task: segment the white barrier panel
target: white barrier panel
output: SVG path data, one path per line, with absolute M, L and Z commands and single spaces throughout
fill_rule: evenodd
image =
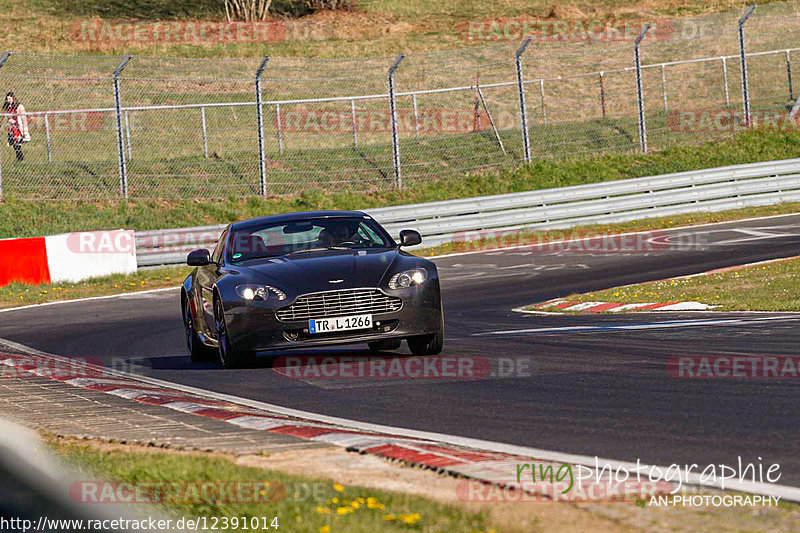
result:
M 84 232 L 57 235 L 45 237 L 47 258 L 51 282 L 69 281 L 74 282 L 89 278 L 117 274 L 125 274 L 136 273 L 137 267 L 134 231 L 124 230 Z

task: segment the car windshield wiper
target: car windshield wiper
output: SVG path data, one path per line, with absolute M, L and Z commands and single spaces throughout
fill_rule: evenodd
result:
M 320 247 L 304 249 L 294 251 L 287 255 L 302 254 L 300 253 L 315 252 L 333 250 L 351 250 L 351 248 L 340 246 L 331 246 L 327 247 Z

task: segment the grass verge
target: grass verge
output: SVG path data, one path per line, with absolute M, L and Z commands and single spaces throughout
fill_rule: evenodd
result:
M 185 266 L 178 266 L 153 269 L 143 269 L 132 275 L 115 275 L 88 279 L 77 283 L 71 283 L 65 282 L 37 285 L 14 283 L 0 288 L 0 308 L 5 308 L 44 303 L 56 301 L 124 293 L 178 286 L 192 268 Z
M 569 295 L 566 299 L 578 301 L 595 301 L 629 303 L 680 301 L 694 301 L 716 306 L 717 311 L 800 311 L 800 258 L 766 264 L 750 266 L 718 273 L 686 278 L 678 278 L 614 288 L 590 293 Z
M 250 525 L 254 517 L 270 525 L 275 516 L 280 531 L 329 532 L 346 531 L 355 533 L 381 531 L 492 531 L 488 513 L 470 512 L 456 506 L 436 502 L 422 497 L 354 486 L 345 486 L 325 480 L 237 465 L 228 456 L 208 454 L 181 454 L 124 449 L 99 449 L 93 446 L 66 442 L 51 438 L 47 442 L 53 450 L 79 470 L 88 479 L 102 478 L 113 482 L 179 484 L 187 488 L 179 497 L 168 498 L 154 510 L 179 518 L 201 517 L 226 519 Z M 257 489 L 244 497 L 245 503 L 218 502 L 215 492 L 190 493 L 191 486 L 216 487 L 215 483 L 237 483 Z M 237 527 L 238 531 L 258 531 L 262 528 Z M 263 486 L 263 493 L 254 491 Z M 148 493 L 143 499 L 149 498 L 153 493 Z
M 0 237 L 28 236 L 118 228 L 141 230 L 216 224 L 276 213 L 315 209 L 360 209 L 533 190 L 601 182 L 728 165 L 800 157 L 800 134 L 791 132 L 751 131 L 730 139 L 697 146 L 682 146 L 651 154 L 614 154 L 558 160 L 542 160 L 513 169 L 460 176 L 415 184 L 413 188 L 397 191 L 390 188 L 366 193 L 362 191 L 312 190 L 299 194 L 264 199 L 257 197 L 202 201 L 179 200 L 173 201 L 44 202 L 15 200 L 12 195 L 0 204 Z

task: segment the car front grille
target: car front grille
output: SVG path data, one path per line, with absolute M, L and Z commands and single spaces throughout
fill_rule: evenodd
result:
M 375 289 L 348 289 L 343 290 L 320 292 L 301 296 L 290 306 L 276 311 L 277 318 L 282 321 L 303 320 L 365 314 L 377 314 L 398 311 L 402 306 L 402 300 L 396 297 L 388 296 Z

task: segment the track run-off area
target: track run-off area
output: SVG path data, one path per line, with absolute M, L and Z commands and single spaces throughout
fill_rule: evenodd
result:
M 445 356 L 464 357 L 489 364 L 492 370 L 480 379 L 462 377 L 400 377 L 300 375 L 271 362 L 266 354 L 251 368 L 224 371 L 218 364 L 192 364 L 186 355 L 178 289 L 8 310 L 0 314 L 0 337 L 42 351 L 72 357 L 92 357 L 110 367 L 190 387 L 348 420 L 580 455 L 651 464 L 736 464 L 738 456 L 746 463 L 780 464 L 780 484 L 800 488 L 800 460 L 791 444 L 800 440 L 800 412 L 797 408 L 797 378 L 685 379 L 668 370 L 670 361 L 680 357 L 797 356 L 800 343 L 800 313 L 659 312 L 612 315 L 554 315 L 520 313 L 513 309 L 575 293 L 698 273 L 741 264 L 800 255 L 800 214 L 649 232 L 647 244 L 622 251 L 604 246 L 523 246 L 434 257 L 441 277 L 446 321 Z M 278 356 L 368 356 L 367 346 L 286 352 Z M 387 361 L 410 358 L 405 345 L 401 351 L 382 355 Z

